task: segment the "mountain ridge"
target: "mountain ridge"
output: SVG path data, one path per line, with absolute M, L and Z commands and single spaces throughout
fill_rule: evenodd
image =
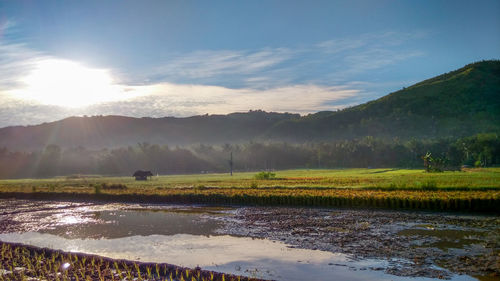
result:
M 498 132 L 500 120 L 500 61 L 484 61 L 467 65 L 461 68 L 420 82 L 372 101 L 328 114 L 316 114 L 294 121 L 299 124 L 290 125 L 284 122 L 273 128 L 270 138 L 274 135 L 282 135 L 292 126 L 296 138 L 302 135 L 325 139 L 331 138 L 338 139 L 350 139 L 365 135 L 370 135 L 382 137 L 434 137 L 465 136 L 483 132 Z M 297 128 L 304 128 L 307 132 L 298 133 Z M 326 129 L 330 130 L 325 134 L 316 134 Z
M 276 141 L 301 142 L 352 139 L 370 136 L 381 138 L 399 138 L 403 139 L 418 138 L 462 137 L 480 133 L 500 133 L 500 61 L 492 60 L 469 64 L 461 68 L 420 82 L 372 101 L 338 111 L 324 111 L 302 116 L 298 114 L 267 112 L 260 110 L 222 115 L 200 115 L 182 118 L 172 117 L 153 118 L 149 117 L 140 118 L 114 115 L 107 116 L 69 117 L 58 121 L 28 126 L 11 126 L 0 129 L 0 146 L 13 150 L 36 150 L 53 143 L 63 147 L 74 147 L 81 146 L 98 149 L 132 145 L 142 142 L 175 145 L 239 143 L 253 141 Z

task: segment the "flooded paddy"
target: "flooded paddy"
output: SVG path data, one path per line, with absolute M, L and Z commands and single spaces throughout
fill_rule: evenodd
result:
M 496 216 L 462 215 L 454 214 L 369 210 L 259 207 L 223 207 L 172 205 L 110 204 L 15 200 L 0 200 L 0 240 L 68 251 L 95 254 L 108 257 L 146 262 L 169 263 L 193 268 L 198 266 L 203 269 L 261 278 L 279 280 L 424 280 L 438 279 L 465 280 L 496 280 L 500 269 L 500 218 Z

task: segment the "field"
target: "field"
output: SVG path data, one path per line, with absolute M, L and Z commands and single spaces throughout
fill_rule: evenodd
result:
M 317 249 L 318 245 L 338 245 L 337 251 L 358 254 L 361 258 L 377 256 L 382 259 L 396 257 L 418 262 L 400 271 L 387 271 L 405 276 L 421 276 L 419 272 L 429 272 L 431 265 L 439 264 L 455 273 L 496 277 L 498 260 L 497 229 L 500 206 L 500 168 L 484 168 L 442 173 L 427 173 L 422 170 L 392 169 L 287 170 L 274 172 L 270 179 L 258 179 L 255 172 L 229 174 L 208 174 L 155 176 L 149 181 L 137 181 L 132 177 L 72 176 L 47 179 L 28 179 L 0 180 L 0 198 L 55 200 L 87 202 L 135 202 L 159 208 L 155 203 L 212 204 L 218 207 L 222 205 L 299 206 L 300 208 L 267 208 L 255 207 L 246 214 L 239 211 L 235 221 L 248 223 L 231 226 L 234 235 L 249 235 L 253 231 L 270 236 L 254 236 L 258 238 L 282 241 L 288 238 L 287 243 L 310 249 Z M 22 280 L 33 278 L 52 280 L 201 280 L 254 280 L 249 278 L 203 270 L 197 267 L 190 269 L 167 264 L 142 263 L 38 248 L 30 246 L 1 242 L 0 280 Z M 468 256 L 458 255 L 452 258 L 447 252 L 442 262 L 434 244 L 437 239 L 434 235 L 445 235 L 439 238 L 442 244 L 465 249 L 471 243 L 486 251 L 475 256 L 469 252 Z M 47 201 L 30 201 L 18 200 L 20 206 L 36 206 L 51 216 L 49 222 L 57 217 L 81 217 L 58 205 L 50 207 Z M 460 217 L 460 213 L 438 213 L 440 212 L 479 212 L 496 215 Z M 429 242 L 428 248 L 413 247 L 412 240 Z M 436 213 L 375 210 L 376 209 L 439 211 Z M 352 208 L 341 211 L 321 208 L 302 208 L 304 206 L 319 207 Z M 144 208 L 155 214 L 163 214 L 164 210 Z M 406 232 L 397 228 L 406 223 L 411 223 Z M 444 278 L 437 272 L 425 276 L 432 278 Z M 432 248 L 434 260 L 424 258 Z M 67 226 L 63 233 L 71 233 L 72 226 Z M 158 219 L 161 225 L 167 224 L 166 220 Z M 387 236 L 374 236 L 375 232 Z M 5 209 L 14 208 L 12 203 Z M 168 260 L 175 264 L 177 260 Z
M 258 279 L 223 274 L 209 271 L 205 271 L 198 268 L 194 269 L 183 268 L 168 264 L 141 263 L 122 260 L 114 260 L 97 256 L 75 253 L 69 253 L 23 245 L 11 244 L 0 242 L 0 280 L 78 280 L 157 280 L 172 281 L 181 280 L 204 281 L 217 281 L 221 280 L 236 281 L 258 281 Z
M 466 189 L 500 189 L 500 168 L 482 168 L 478 169 L 467 169 L 463 171 L 449 171 L 441 173 L 427 173 L 422 170 L 414 169 L 351 169 L 321 170 L 293 170 L 275 171 L 276 178 L 268 180 L 255 180 L 255 172 L 234 173 L 233 177 L 228 174 L 200 174 L 157 176 L 152 177 L 152 180 L 144 181 L 135 181 L 133 177 L 118 177 L 84 176 L 77 175 L 44 179 L 26 179 L 0 180 L 0 186 L 1 190 L 12 189 L 22 191 L 33 186 L 42 188 L 52 186 L 57 189 L 71 187 L 87 187 L 94 184 L 124 184 L 128 187 L 137 190 L 160 187 L 165 188 L 185 188 L 201 186 L 212 187 L 231 187 L 235 188 L 256 187 L 285 187 L 289 188 L 304 187 L 347 188 L 404 188 L 419 189 L 426 186 L 431 186 L 439 188 Z
M 288 170 L 275 172 L 275 178 L 267 179 L 255 179 L 256 172 L 236 173 L 232 176 L 225 174 L 211 174 L 156 176 L 148 181 L 136 181 L 131 177 L 76 176 L 47 179 L 21 179 L 0 181 L 0 196 L 12 196 L 68 199 L 78 193 L 80 198 L 124 201 L 210 203 L 284 205 L 371 207 L 473 211 L 500 211 L 500 168 L 485 168 L 483 169 L 469 169 L 462 171 L 449 171 L 441 173 L 426 173 L 421 170 L 393 169 L 349 169 L 327 170 Z

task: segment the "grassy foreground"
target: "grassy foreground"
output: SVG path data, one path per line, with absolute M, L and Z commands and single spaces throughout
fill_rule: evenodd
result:
M 379 169 L 313 170 L 299 170 L 277 171 L 275 179 L 259 180 L 254 178 L 255 173 L 237 173 L 233 177 L 223 174 L 182 175 L 153 177 L 152 181 L 136 181 L 131 177 L 65 177 L 50 179 L 38 179 L 4 180 L 0 181 L 0 196 L 5 197 L 12 196 L 28 198 L 57 199 L 71 199 L 75 197 L 85 200 L 98 199 L 112 201 L 205 203 L 228 204 L 291 205 L 309 206 L 370 207 L 468 211 L 481 211 L 500 212 L 500 168 L 488 168 L 486 169 L 471 169 L 459 172 L 426 173 L 421 170 Z
M 259 281 L 259 279 L 237 276 L 198 269 L 190 269 L 168 264 L 142 263 L 123 260 L 115 260 L 98 256 L 76 253 L 70 253 L 54 250 L 16 244 L 0 242 L 0 281 L 9 280 L 58 280 L 62 281 L 113 280 L 143 280 L 182 281 Z

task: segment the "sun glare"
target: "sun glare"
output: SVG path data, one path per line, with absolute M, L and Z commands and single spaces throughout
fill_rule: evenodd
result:
M 65 60 L 48 59 L 38 62 L 33 70 L 25 77 L 20 80 L 26 86 L 14 92 L 16 96 L 22 98 L 30 100 L 34 100 L 44 104 L 56 105 L 68 107 L 79 107 L 124 98 L 121 86 L 113 84 L 113 80 L 108 70 L 88 68 L 76 62 Z

